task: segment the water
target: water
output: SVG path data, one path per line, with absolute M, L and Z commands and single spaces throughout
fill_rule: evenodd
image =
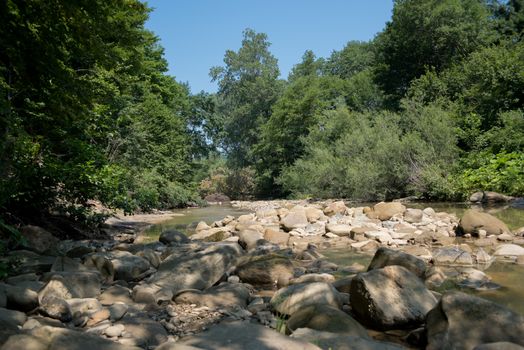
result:
M 495 282 L 502 287 L 496 290 L 478 291 L 468 288 L 453 287 L 480 297 L 496 302 L 524 315 L 524 266 L 497 262 L 484 271 Z M 224 205 L 225 206 L 211 206 L 203 208 L 182 209 L 175 212 L 184 216 L 178 216 L 156 225 L 145 231 L 146 241 L 157 240 L 160 233 L 167 229 L 177 229 L 189 235 L 194 232 L 194 228 L 199 221 L 204 221 L 209 224 L 230 215 L 237 217 L 248 212 L 248 211 Z M 497 217 L 506 223 L 510 229 L 514 230 L 524 226 L 524 207 L 514 206 L 502 206 L 504 207 L 479 208 Z M 328 250 L 322 252 L 329 260 L 342 267 L 357 263 L 367 267 L 373 256 L 344 250 Z M 464 212 L 470 206 L 460 203 L 408 203 L 407 207 L 418 208 L 431 207 L 438 211 L 453 213 L 460 218 Z M 349 206 L 360 206 L 363 204 L 349 204 Z M 338 273 L 337 277 L 343 275 Z

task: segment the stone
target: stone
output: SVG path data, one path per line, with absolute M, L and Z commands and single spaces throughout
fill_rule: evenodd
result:
M 514 312 L 500 305 L 474 296 L 459 292 L 450 292 L 444 294 L 437 305 L 427 314 L 426 323 L 426 328 L 428 345 L 426 349 L 430 350 L 439 349 L 472 349 L 482 344 L 497 342 L 510 342 L 524 346 L 524 339 L 522 335 L 524 331 L 524 316 Z
M 307 283 L 316 282 L 320 282 L 331 283 L 335 282 L 335 278 L 333 275 L 326 273 L 311 273 L 309 274 L 305 274 L 296 278 L 291 279 L 289 284 Z
M 64 299 L 47 294 L 45 297 L 41 298 L 39 307 L 39 311 L 43 314 L 54 319 L 57 319 L 63 322 L 67 323 L 73 319 L 71 310 L 68 304 Z
M 110 316 L 110 320 L 113 322 L 120 320 L 127 312 L 129 308 L 126 303 L 119 302 L 115 303 L 109 307 Z
M 514 234 L 506 233 L 502 233 L 496 237 L 498 241 L 513 241 L 515 238 L 516 237 L 512 235 Z
M 383 244 L 387 244 L 392 242 L 394 240 L 393 239 L 389 233 L 382 231 L 369 231 L 365 233 L 365 237 L 376 240 L 377 241 Z
M 402 215 L 406 210 L 405 206 L 398 202 L 382 202 L 374 205 L 373 210 L 365 214 L 372 219 L 378 219 L 382 221 L 390 220 L 394 216 L 398 215 Z
M 73 298 L 92 298 L 96 297 L 100 294 L 101 288 L 100 274 L 96 272 L 54 272 L 43 276 L 43 281 L 57 281 L 63 285 L 71 295 L 59 296 L 64 299 Z M 42 289 L 39 293 L 39 298 L 42 291 Z
M 472 350 L 524 350 L 524 347 L 514 343 L 507 342 L 501 341 L 503 342 L 497 342 L 482 344 L 477 346 Z
M 264 235 L 261 233 L 257 231 L 253 230 L 243 230 L 237 233 L 237 234 L 239 238 L 239 243 L 244 249 L 249 250 L 253 249 L 257 247 L 257 242 L 264 239 Z
M 91 269 L 97 270 L 100 274 L 103 281 L 107 283 L 111 283 L 114 279 L 115 272 L 114 269 L 113 264 L 110 259 L 109 259 L 103 254 L 99 254 L 95 253 L 87 256 L 84 261 L 85 266 Z
M 470 202 L 475 203 L 502 203 L 509 202 L 515 199 L 514 198 L 514 197 L 504 195 L 496 192 L 490 191 L 486 191 L 482 192 L 476 192 L 471 195 L 469 199 Z
M 422 221 L 423 217 L 423 210 L 419 209 L 408 208 L 404 213 L 404 220 L 409 223 L 418 223 Z
M 104 334 L 108 336 L 109 337 L 119 337 L 125 330 L 125 326 L 121 324 L 116 324 L 105 329 Z
M 302 308 L 291 315 L 286 324 L 287 328 L 291 331 L 294 331 L 299 328 L 308 328 L 320 331 L 324 331 L 341 334 L 357 336 L 365 338 L 369 337 L 366 329 L 355 320 L 351 316 L 337 308 L 328 305 L 320 304 L 318 305 L 312 305 Z
M 103 321 L 108 320 L 110 316 L 110 311 L 106 307 L 95 312 L 90 315 L 89 320 L 86 327 L 90 327 L 99 323 Z
M 53 272 L 71 272 L 84 271 L 88 271 L 88 268 L 77 261 L 68 257 L 64 256 L 59 256 L 61 257 L 57 257 L 51 268 L 52 273 Z
M 487 213 L 481 212 L 477 210 L 473 209 L 468 209 L 464 214 L 461 219 L 457 228 L 457 232 L 460 234 L 470 234 L 473 236 L 477 236 L 480 229 L 487 231 L 487 235 L 499 235 L 503 233 L 510 233 L 510 231 L 506 224 L 497 218 Z
M 227 322 L 212 326 L 208 331 L 186 337 L 176 343 L 179 344 L 174 349 L 188 350 L 193 349 L 218 350 L 245 349 L 268 350 L 321 350 L 317 346 L 298 339 L 293 339 L 261 325 L 248 322 L 238 321 Z
M 21 235 L 25 240 L 27 247 L 39 253 L 43 253 L 47 251 L 54 251 L 60 242 L 59 239 L 54 236 L 49 232 L 41 227 L 37 226 L 30 225 L 26 225 L 21 227 L 19 231 Z
M 314 223 L 320 220 L 325 218 L 323 211 L 317 208 L 312 207 L 308 207 L 304 210 L 306 210 L 306 216 L 308 220 L 310 223 Z
M 394 265 L 357 274 L 352 280 L 350 292 L 350 303 L 353 311 L 358 320 L 371 327 L 381 330 L 413 328 L 423 323 L 427 312 L 435 306 L 437 301 L 433 295 L 419 278 L 404 267 Z
M 141 257 L 134 255 L 128 252 L 121 252 L 111 260 L 115 273 L 114 277 L 116 280 L 133 281 L 139 279 L 145 272 L 149 270 L 150 266 L 149 261 Z
M 72 314 L 89 314 L 97 311 L 102 309 L 102 305 L 97 299 L 93 298 L 74 298 L 70 299 L 65 300 L 69 306 L 71 310 Z
M 494 256 L 501 257 L 514 257 L 524 255 L 524 247 L 514 244 L 502 244 L 498 246 L 497 247 L 494 253 Z
M 344 215 L 348 209 L 343 201 L 336 201 L 327 205 L 323 210 L 324 214 L 331 217 L 337 214 Z
M 166 230 L 161 233 L 159 237 L 159 241 L 164 244 L 170 246 L 185 244 L 190 242 L 189 238 L 183 233 L 177 230 L 171 229 L 170 230 Z
M 131 295 L 131 290 L 125 287 L 117 285 L 114 285 L 105 290 L 100 296 L 99 299 L 102 305 L 112 305 L 115 303 L 119 302 L 127 304 L 132 304 L 133 302 Z
M 259 286 L 271 287 L 275 285 L 282 286 L 288 285 L 289 281 L 293 278 L 294 269 L 294 265 L 288 257 L 276 254 L 271 254 L 267 255 L 264 255 L 252 257 L 248 260 L 239 264 L 234 273 L 238 275 L 243 282 Z
M 273 296 L 270 303 L 275 310 L 283 314 L 290 315 L 307 306 L 324 304 L 332 306 L 339 309 L 341 305 L 338 291 L 330 284 L 323 282 L 315 282 L 313 283 L 309 283 L 295 284 L 278 290 Z
M 453 247 L 445 247 L 437 249 L 433 253 L 433 263 L 436 265 L 458 265 L 469 266 L 473 264 L 473 258 L 471 254 L 457 247 L 451 246 Z
M 307 218 L 306 213 L 304 209 L 297 209 L 289 212 L 286 216 L 282 218 L 280 223 L 283 228 L 287 231 L 291 231 L 295 229 L 304 228 L 310 223 Z
M 202 292 L 197 290 L 182 292 L 175 297 L 174 300 L 177 304 L 195 304 L 198 306 L 206 306 L 210 308 L 220 308 L 234 306 L 239 306 L 243 308 L 247 307 L 247 302 L 250 296 L 250 292 L 248 288 L 241 284 L 236 284 L 224 283 L 217 286 L 214 286 Z
M 266 229 L 264 232 L 264 239 L 269 242 L 283 246 L 287 246 L 289 240 L 290 234 L 286 232 L 282 231 L 279 231 L 271 229 Z
M 163 343 L 168 339 L 166 330 L 161 324 L 147 317 L 135 316 L 126 315 L 123 319 L 119 321 L 125 328 L 126 337 L 132 338 L 136 340 L 139 346 L 156 346 Z
M 14 310 L 9 310 L 4 308 L 0 308 L 0 329 L 9 329 L 18 330 L 18 327 L 23 325 L 26 322 L 27 318 L 26 314 L 22 312 Z
M 368 337 L 362 337 L 316 330 L 308 328 L 299 328 L 293 332 L 290 337 L 292 338 L 304 340 L 314 344 L 325 350 L 405 350 L 405 348 L 397 344 L 379 341 L 374 340 Z
M 198 231 L 194 234 L 190 236 L 190 240 L 195 241 L 193 240 L 198 240 L 206 242 L 219 242 L 224 240 L 232 236 L 231 232 L 225 230 L 225 228 L 220 227 L 218 228 L 211 228 L 207 230 Z
M 21 286 L 16 286 L 0 283 L 0 294 L 5 298 L 3 307 L 10 309 L 28 312 L 36 308 L 39 304 L 38 299 L 38 293 L 31 289 Z
M 327 224 L 325 229 L 329 232 L 336 234 L 338 236 L 349 236 L 351 232 L 352 228 L 348 225 L 346 224 Z
M 147 282 L 173 294 L 185 289 L 197 289 L 202 290 L 210 287 L 220 280 L 225 273 L 230 269 L 242 253 L 241 247 L 236 243 L 220 243 L 202 247 L 194 251 L 174 253 L 167 257 L 160 265 L 156 273 Z
M 386 266 L 398 265 L 404 267 L 411 272 L 420 278 L 424 279 L 426 269 L 426 265 L 424 261 L 412 255 L 403 252 L 381 247 L 376 252 L 373 258 L 368 267 L 368 271 L 382 268 Z
M 195 229 L 196 232 L 207 230 L 211 229 L 211 227 L 205 222 L 204 221 L 200 221 L 197 225 Z

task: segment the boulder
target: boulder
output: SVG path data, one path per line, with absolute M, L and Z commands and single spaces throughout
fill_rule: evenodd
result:
M 72 313 L 70 308 L 68 304 L 64 299 L 50 295 L 48 294 L 40 300 L 39 311 L 43 314 L 51 318 L 60 320 L 62 322 L 68 322 L 72 320 Z
M 382 221 L 390 220 L 393 216 L 398 215 L 402 215 L 406 210 L 405 206 L 398 202 L 382 202 L 374 205 L 373 210 L 365 214 L 372 219 L 378 219 Z
M 300 339 L 314 344 L 325 350 L 405 350 L 405 348 L 397 344 L 379 341 L 374 340 L 368 337 L 362 337 L 316 330 L 308 328 L 299 328 L 291 334 L 290 338 Z
M 331 223 L 326 225 L 326 229 L 327 231 L 335 234 L 338 236 L 349 236 L 351 232 L 352 229 L 350 225 L 344 224 L 337 224 Z
M 459 292 L 451 292 L 443 295 L 438 304 L 427 314 L 426 323 L 428 350 L 439 349 L 472 349 L 484 343 L 503 342 L 510 342 L 524 346 L 524 317 L 500 305 L 474 296 Z
M 114 270 L 113 264 L 110 259 L 107 258 L 105 254 L 96 253 L 87 256 L 84 261 L 84 264 L 87 268 L 95 270 L 99 272 L 102 278 L 105 282 L 110 283 L 114 280 L 115 271 Z
M 190 236 L 190 240 L 194 241 L 195 240 L 200 240 L 206 242 L 219 242 L 224 240 L 232 236 L 231 232 L 227 231 L 222 226 L 217 228 L 212 228 L 205 230 L 198 231 L 194 234 Z
M 99 296 L 101 287 L 100 276 L 98 273 L 90 272 L 54 272 L 49 275 L 44 276 L 43 280 L 49 283 L 38 293 L 40 300 L 46 293 L 63 299 L 76 298 L 93 298 Z
M 383 268 L 357 274 L 351 282 L 350 297 L 350 302 L 352 309 L 358 320 L 374 328 L 382 330 L 395 329 L 402 329 L 415 327 L 423 323 L 427 312 L 435 306 L 437 301 L 433 295 L 425 286 L 421 279 L 402 266 L 387 266 Z
M 419 209 L 408 208 L 404 213 L 404 220 L 409 223 L 418 223 L 422 221 L 423 217 L 423 210 Z
M 288 285 L 289 280 L 293 278 L 294 266 L 290 259 L 284 256 L 276 254 L 271 254 L 267 255 L 255 256 L 242 263 L 236 268 L 235 274 L 239 276 L 242 281 L 248 283 L 259 286 L 271 287 L 276 285 L 281 286 Z
M 242 253 L 241 247 L 236 243 L 220 243 L 202 247 L 198 250 L 176 252 L 167 257 L 160 265 L 156 273 L 147 281 L 164 290 L 174 294 L 183 289 L 197 289 L 202 290 L 210 287 L 220 280 L 224 273 L 229 270 L 236 260 Z
M 0 294 L 5 297 L 5 304 L 3 306 L 9 309 L 17 310 L 25 312 L 29 312 L 38 306 L 38 293 L 33 290 L 26 287 L 20 286 L 14 286 L 0 283 Z
M 235 321 L 233 322 L 221 323 L 213 326 L 207 331 L 191 336 L 186 337 L 176 343 L 174 349 L 188 350 L 193 349 L 218 350 L 245 349 L 268 350 L 321 350 L 317 346 L 298 339 L 293 339 L 261 325 L 248 322 Z
M 127 304 L 131 304 L 134 302 L 131 298 L 131 290 L 125 287 L 117 285 L 114 285 L 105 290 L 100 296 L 99 299 L 102 305 L 111 305 L 115 303 L 120 302 Z
M 336 201 L 329 204 L 325 207 L 323 211 L 325 215 L 329 216 L 333 216 L 337 214 L 339 214 L 344 215 L 348 209 L 343 201 Z
M 458 247 L 453 246 L 436 249 L 433 253 L 433 263 L 436 265 L 458 265 L 469 266 L 473 264 L 473 258 L 470 253 L 465 251 Z
M 243 230 L 237 233 L 239 239 L 239 243 L 244 249 L 249 250 L 253 249 L 257 247 L 257 242 L 264 239 L 264 238 L 263 234 L 257 231 L 253 230 Z
M 159 237 L 159 241 L 164 244 L 169 245 L 169 246 L 182 244 L 189 243 L 189 238 L 183 233 L 177 230 L 171 229 L 162 232 Z
M 474 209 L 470 209 L 466 211 L 461 219 L 457 228 L 457 233 L 462 234 L 470 234 L 473 236 L 478 236 L 481 229 L 486 231 L 487 235 L 499 235 L 503 233 L 510 233 L 510 231 L 506 224 L 497 218 L 487 213 L 481 212 Z
M 475 203 L 500 203 L 509 202 L 515 199 L 514 198 L 514 197 L 504 195 L 496 192 L 490 191 L 479 191 L 481 192 L 476 192 L 471 195 L 469 199 L 470 202 Z
M 312 207 L 308 207 L 304 210 L 306 210 L 306 216 L 308 220 L 310 223 L 314 223 L 324 218 L 325 218 L 323 211 L 317 208 Z
M 368 267 L 368 271 L 382 268 L 386 266 L 398 265 L 404 267 L 411 272 L 417 276 L 422 279 L 424 278 L 426 269 L 426 265 L 424 261 L 412 255 L 403 252 L 381 247 L 376 252 L 373 258 Z
M 308 328 L 316 330 L 343 334 L 357 336 L 365 338 L 369 337 L 366 329 L 350 316 L 346 313 L 338 308 L 323 304 L 316 305 L 312 305 L 302 308 L 291 315 L 287 322 L 286 326 L 290 331 L 294 331 L 299 328 Z
M 330 305 L 336 308 L 340 308 L 341 302 L 338 291 L 330 284 L 323 282 L 316 282 L 310 283 L 295 284 L 278 290 L 273 296 L 270 303 L 275 310 L 283 314 L 291 315 L 307 306 L 316 305 Z
M 306 215 L 306 211 L 303 209 L 295 209 L 290 211 L 286 216 L 282 218 L 280 223 L 283 228 L 287 231 L 291 231 L 294 229 L 305 228 L 309 223 Z
M 22 326 L 26 322 L 27 318 L 26 314 L 22 312 L 14 310 L 9 310 L 4 308 L 0 308 L 0 329 L 9 329 L 18 330 L 18 326 Z
M 274 230 L 272 229 L 266 229 L 264 233 L 264 239 L 269 242 L 283 246 L 287 245 L 289 240 L 290 234 L 286 232 Z
M 17 262 L 13 272 L 17 274 L 35 273 L 39 274 L 44 273 L 49 271 L 54 262 L 56 258 L 52 256 L 43 256 L 27 250 L 16 250 L 8 253 L 8 256 L 12 259 Z
M 156 252 L 151 249 L 147 248 L 138 252 L 136 255 L 143 258 L 147 260 L 152 267 L 156 268 L 160 265 L 161 261 L 159 254 L 155 253 Z
M 206 306 L 210 308 L 220 308 L 232 306 L 239 306 L 243 308 L 247 307 L 247 302 L 250 296 L 250 292 L 248 288 L 241 284 L 224 283 L 217 286 L 212 287 L 202 292 L 197 290 L 193 290 L 182 292 L 175 297 L 174 300 L 177 304 L 195 304 L 199 306 Z
M 42 253 L 48 251 L 54 251 L 58 245 L 60 241 L 48 231 L 38 226 L 27 225 L 20 228 L 21 237 L 25 238 L 25 241 L 28 248 L 37 252 Z
M 143 274 L 149 270 L 150 266 L 149 262 L 145 259 L 127 252 L 122 251 L 117 254 L 111 261 L 113 266 L 115 275 L 114 276 L 115 280 L 133 281 L 140 280 Z
M 510 258 L 524 255 L 524 247 L 514 244 L 502 244 L 498 246 L 497 245 L 496 251 L 495 249 L 494 255 L 500 257 L 508 257 Z
M 206 222 L 202 221 L 200 221 L 197 225 L 195 229 L 196 232 L 198 232 L 211 229 L 211 228 Z
M 335 278 L 333 275 L 326 273 L 312 273 L 308 274 L 305 274 L 296 278 L 292 279 L 289 284 L 305 283 L 318 282 L 322 282 L 331 283 L 335 282 Z
M 142 316 L 131 315 L 128 313 L 119 323 L 125 327 L 126 337 L 133 339 L 135 344 L 144 348 L 161 344 L 167 341 L 168 335 L 164 327 L 160 323 L 155 321 L 150 318 Z

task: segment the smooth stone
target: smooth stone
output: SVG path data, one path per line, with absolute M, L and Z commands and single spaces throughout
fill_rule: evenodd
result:
M 238 275 L 243 282 L 259 286 L 270 287 L 274 285 L 282 286 L 286 286 L 293 277 L 294 271 L 294 266 L 292 262 L 288 257 L 277 254 L 268 254 L 249 258 L 246 262 L 240 262 L 234 273 Z
M 108 336 L 109 337 L 119 337 L 125 330 L 125 326 L 121 324 L 116 324 L 105 329 L 104 334 Z
M 389 248 L 381 247 L 376 252 L 373 258 L 368 267 L 368 271 L 382 268 L 386 266 L 397 265 L 402 266 L 420 278 L 424 278 L 426 269 L 426 265 L 424 261 L 412 255 L 403 252 L 390 249 Z
M 323 282 L 316 282 L 312 283 L 295 284 L 278 290 L 273 296 L 270 301 L 275 310 L 283 314 L 291 315 L 297 311 L 307 306 L 323 304 L 330 305 L 336 308 L 340 308 L 341 304 L 338 291 L 330 284 Z

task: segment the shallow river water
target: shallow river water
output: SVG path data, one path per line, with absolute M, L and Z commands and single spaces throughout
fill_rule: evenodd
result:
M 470 288 L 453 286 L 442 286 L 441 293 L 447 289 L 458 289 L 499 303 L 511 309 L 524 315 L 524 266 L 507 263 L 495 262 L 484 271 L 500 288 L 493 290 L 474 290 Z M 200 208 L 181 209 L 176 212 L 180 215 L 152 227 L 144 233 L 148 240 L 156 240 L 162 231 L 168 229 L 177 229 L 189 235 L 193 233 L 197 223 L 202 220 L 209 224 L 223 218 L 228 215 L 237 216 L 248 213 L 248 211 L 223 205 Z M 353 252 L 346 249 L 342 250 L 324 250 L 322 252 L 328 260 L 342 267 L 357 263 L 367 266 L 371 260 L 372 256 Z M 524 206 L 517 205 L 486 209 L 482 209 L 496 216 L 507 224 L 512 230 L 524 226 Z M 460 217 L 469 206 L 461 203 L 408 203 L 406 207 L 419 208 L 431 207 L 438 211 L 453 213 Z M 347 206 L 361 206 L 361 203 L 349 204 Z

